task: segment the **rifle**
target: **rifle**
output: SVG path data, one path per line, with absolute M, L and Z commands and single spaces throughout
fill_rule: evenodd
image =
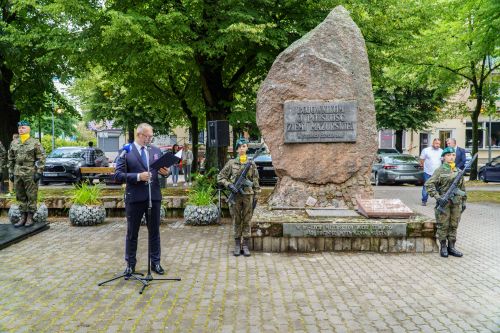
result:
M 234 186 L 240 194 L 244 194 L 243 189 L 248 186 L 252 186 L 253 184 L 252 182 L 247 179 L 246 178 L 248 172 L 251 166 L 252 161 L 258 156 L 261 154 L 264 149 L 264 148 L 263 144 L 257 151 L 253 157 L 251 161 L 250 158 L 246 163 L 244 168 L 242 172 L 239 176 L 235 183 L 233 184 Z M 231 192 L 227 200 L 228 204 L 234 204 L 235 202 L 234 198 L 235 200 L 236 193 L 235 193 L 231 191 Z M 256 202 L 253 203 L 253 208 L 255 208 Z
M 442 197 L 441 204 L 439 202 L 436 206 L 436 207 L 439 211 L 443 213 L 445 212 L 444 208 L 448 205 L 450 199 L 452 199 L 455 195 L 459 195 L 462 196 L 466 194 L 458 188 L 458 184 L 464 174 L 466 169 L 471 166 L 477 157 L 478 153 L 476 153 L 469 162 L 464 168 L 464 169 L 459 171 L 453 182 L 446 192 Z

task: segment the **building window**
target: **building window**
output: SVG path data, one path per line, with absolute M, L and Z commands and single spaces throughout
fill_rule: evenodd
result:
M 491 139 L 491 147 L 496 147 L 494 148 L 500 147 L 500 122 L 491 122 L 491 136 L 489 133 L 489 122 L 486 121 L 478 123 L 478 148 L 485 149 L 489 147 L 489 142 L 488 137 L 492 138 Z M 467 121 L 466 126 L 466 148 L 472 148 L 472 123 Z

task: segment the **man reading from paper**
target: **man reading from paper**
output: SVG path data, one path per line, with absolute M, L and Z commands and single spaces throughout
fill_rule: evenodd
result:
M 124 150 L 118 159 L 114 177 L 121 182 L 126 182 L 126 194 L 125 199 L 127 222 L 127 230 L 125 250 L 125 259 L 128 264 L 123 274 L 130 275 L 135 272 L 138 235 L 142 217 L 145 215 L 148 220 L 148 214 L 147 213 L 149 202 L 148 182 L 151 182 L 151 196 L 152 204 L 151 221 L 147 221 L 149 239 L 149 243 L 151 247 L 150 255 L 151 269 L 158 274 L 165 274 L 160 262 L 161 250 L 159 229 L 160 221 L 160 211 L 162 198 L 158 178 L 158 173 L 164 176 L 168 175 L 168 168 L 152 169 L 148 172 L 148 160 L 150 165 L 161 157 L 161 152 L 158 147 L 150 145 L 153 137 L 153 129 L 151 125 L 142 123 L 137 126 L 135 141 Z

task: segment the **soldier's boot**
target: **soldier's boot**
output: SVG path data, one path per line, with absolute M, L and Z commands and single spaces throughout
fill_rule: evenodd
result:
M 249 257 L 251 255 L 248 247 L 249 240 L 248 238 L 244 238 L 243 243 L 243 248 L 242 246 L 243 254 L 245 257 Z
M 26 212 L 22 212 L 21 214 L 21 218 L 19 222 L 14 225 L 14 227 L 17 227 L 15 228 L 21 227 L 25 225 L 27 221 L 27 214 Z
M 34 225 L 35 223 L 33 219 L 33 214 L 32 212 L 28 212 L 27 215 L 27 221 L 25 225 L 25 227 L 30 227 Z
M 440 249 L 440 253 L 441 257 L 448 257 L 448 253 L 447 244 L 446 240 L 441 240 L 440 243 L 441 247 Z
M 240 255 L 241 247 L 241 238 L 235 238 L 235 245 L 234 252 L 234 256 L 238 256 Z
M 448 251 L 449 255 L 456 257 L 462 257 L 463 255 L 463 253 L 462 253 L 455 248 L 455 244 L 456 240 L 448 240 Z

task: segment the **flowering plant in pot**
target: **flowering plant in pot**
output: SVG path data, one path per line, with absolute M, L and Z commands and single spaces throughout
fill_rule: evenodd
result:
M 69 218 L 71 223 L 76 226 L 88 226 L 100 224 L 104 222 L 106 215 L 106 211 L 101 199 L 102 186 L 98 185 L 94 186 L 84 183 L 75 186 L 72 192 L 72 205 L 69 211 Z
M 218 207 L 214 204 L 215 198 L 215 181 L 216 170 L 211 170 L 205 175 L 198 174 L 194 176 L 194 185 L 188 192 L 188 200 L 184 212 L 185 223 L 191 225 L 209 225 L 218 223 L 219 214 Z

